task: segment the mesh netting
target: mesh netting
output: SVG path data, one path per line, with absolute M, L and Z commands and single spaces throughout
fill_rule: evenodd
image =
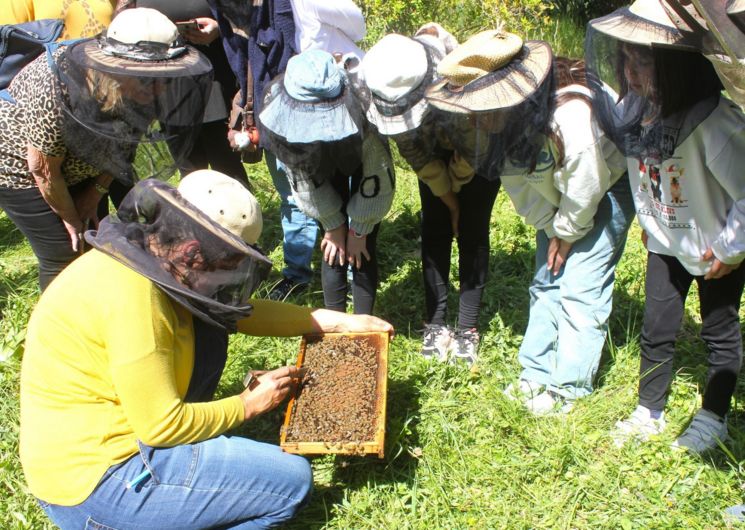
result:
M 720 87 L 712 66 L 698 53 L 660 45 L 643 45 L 625 41 L 596 29 L 591 22 L 586 39 L 587 83 L 593 94 L 593 107 L 595 118 L 605 134 L 626 157 L 665 159 L 671 156 L 675 149 L 716 106 Z M 630 19 L 648 31 L 664 32 L 663 28 L 635 17 Z
M 428 91 L 427 100 L 438 109 L 437 115 L 442 127 L 448 131 L 469 131 L 463 123 L 466 119 L 471 132 L 462 132 L 451 141 L 462 156 L 475 168 L 478 174 L 488 179 L 498 178 L 506 162 L 516 167 L 531 167 L 542 146 L 541 134 L 547 130 L 553 108 L 552 103 L 553 80 L 551 62 L 552 53 L 547 44 L 539 41 L 528 41 L 508 65 L 475 80 L 462 87 L 452 86 L 444 82 Z
M 127 186 L 150 176 L 167 180 L 188 154 L 197 136 L 211 84 L 212 70 L 208 60 L 191 46 L 174 59 L 154 62 L 122 58 L 106 54 L 101 48 L 97 39 L 88 39 L 70 45 L 58 59 L 55 70 L 59 79 L 60 95 L 65 116 L 63 123 L 63 138 L 66 146 L 73 155 L 109 174 Z
M 86 232 L 86 239 L 91 245 L 155 282 L 172 298 L 203 320 L 221 325 L 230 331 L 234 330 L 236 321 L 250 314 L 249 297 L 271 269 L 271 261 L 258 249 L 250 246 L 217 224 L 181 197 L 177 190 L 168 184 L 149 179 L 138 183 L 125 198 L 116 213 L 103 219 L 98 230 Z

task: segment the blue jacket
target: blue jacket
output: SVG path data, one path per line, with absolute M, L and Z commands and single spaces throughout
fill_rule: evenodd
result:
M 261 97 L 267 83 L 285 70 L 289 58 L 297 52 L 295 45 L 295 24 L 290 0 L 255 0 L 251 2 L 247 0 L 208 0 L 213 16 L 218 23 L 228 61 L 240 84 L 242 97 L 240 105 L 245 105 L 246 97 L 246 69 L 250 63 L 254 83 L 253 98 L 255 116 L 260 113 Z M 239 28 L 248 35 L 248 39 L 234 32 L 233 25 Z

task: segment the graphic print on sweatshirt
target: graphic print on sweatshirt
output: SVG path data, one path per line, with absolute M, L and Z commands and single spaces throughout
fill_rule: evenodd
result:
M 693 229 L 695 224 L 688 211 L 688 200 L 686 196 L 684 175 L 685 169 L 677 159 L 668 159 L 662 162 L 656 157 L 647 157 L 640 161 L 638 166 L 640 178 L 638 193 L 645 198 L 645 205 L 638 209 L 638 215 L 644 215 L 654 217 L 661 224 L 672 229 Z

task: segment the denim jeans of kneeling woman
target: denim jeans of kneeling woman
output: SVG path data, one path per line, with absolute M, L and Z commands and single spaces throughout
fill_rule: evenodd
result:
M 124 530 L 159 529 L 184 530 L 210 528 L 255 529 L 272 527 L 292 518 L 299 509 L 307 503 L 312 489 L 312 472 L 307 459 L 282 452 L 279 447 L 239 437 L 220 436 L 206 441 L 167 448 L 154 448 L 140 443 L 140 452 L 122 463 L 109 468 L 96 488 L 84 502 L 75 506 L 59 506 L 40 501 L 42 508 L 62 530 L 87 528 Z
M 544 230 L 536 233 L 536 269 L 530 289 L 530 307 L 529 322 L 519 352 L 519 360 L 523 368 L 520 378 L 540 384 L 569 399 L 576 399 L 591 393 L 607 332 L 607 322 L 611 311 L 615 268 L 624 250 L 627 233 L 634 216 L 634 208 L 627 176 L 623 175 L 611 188 L 600 201 L 591 231 L 573 244 L 566 262 L 558 275 L 554 276 L 546 265 L 549 240 Z

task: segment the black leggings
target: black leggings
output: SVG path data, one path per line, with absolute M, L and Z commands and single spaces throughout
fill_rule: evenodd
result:
M 727 413 L 741 366 L 742 354 L 742 340 L 739 321 L 739 306 L 745 280 L 745 267 L 741 267 L 718 280 L 704 280 L 702 276 L 692 276 L 676 258 L 649 252 L 646 279 L 646 298 L 643 327 L 641 337 L 641 353 L 639 395 L 640 404 L 651 409 L 660 410 L 664 409 L 671 380 L 676 336 L 681 326 L 687 294 L 693 279 L 698 283 L 702 324 L 701 336 L 709 351 L 709 367 L 703 401 L 703 408 L 722 416 Z
M 378 266 L 376 258 L 376 243 L 379 226 L 378 222 L 366 239 L 366 247 L 371 259 L 362 258 L 362 267 L 358 269 L 353 267 L 352 272 L 353 276 L 352 289 L 354 308 L 354 314 L 372 314 L 378 285 Z M 322 259 L 322 282 L 325 308 L 343 312 L 346 311 L 346 301 L 348 289 L 347 274 L 348 263 L 339 266 L 337 260 L 332 267 Z M 337 174 L 332 181 L 332 186 L 342 199 L 344 214 L 351 195 L 358 190 L 362 177 L 360 169 L 351 178 L 341 174 Z
M 458 246 L 459 250 L 459 270 L 460 290 L 458 326 L 464 328 L 477 327 L 481 299 L 487 276 L 489 257 L 489 227 L 492 209 L 500 186 L 500 180 L 488 181 L 477 174 L 469 183 L 463 186 L 457 195 L 460 205 Z M 435 196 L 426 184 L 419 181 L 421 204 L 422 263 L 425 289 L 426 315 L 429 324 L 446 324 L 450 266 L 453 235 L 449 211 L 441 199 Z
M 248 186 L 248 177 L 242 162 L 240 153 L 232 150 L 227 139 L 227 129 L 224 121 L 213 121 L 201 125 L 200 132 L 191 151 L 180 169 L 182 177 L 194 170 L 210 168 L 223 173 Z

